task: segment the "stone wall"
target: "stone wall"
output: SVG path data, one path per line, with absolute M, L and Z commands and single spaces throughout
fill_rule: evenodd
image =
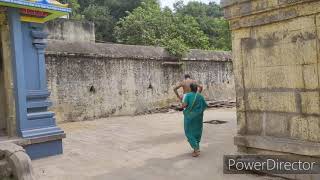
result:
M 319 73 L 319 53 L 320 1 L 304 0 L 225 0 L 221 2 L 225 9 L 225 15 L 230 21 L 233 40 L 233 56 L 237 101 L 238 127 L 238 135 L 235 139 L 235 144 L 243 151 L 256 153 L 269 151 L 311 156 L 320 156 L 320 124 Z
M 2 54 L 2 52 L 0 52 L 0 134 L 3 133 L 4 130 L 6 126 L 5 124 L 6 120 L 5 112 L 5 108 L 4 104 L 6 104 L 5 99 L 4 82 L 4 64 Z M 0 48 L 2 51 L 2 48 L 1 43 L 0 44 Z M 0 42 L 1 42 L 1 35 L 0 36 Z M 0 25 L 0 31 L 1 29 L 1 23 Z
M 10 39 L 9 28 L 5 14 L 3 12 L 0 16 L 0 67 L 0 123 L 0 129 L 5 129 L 6 135 L 11 136 L 16 136 L 16 128 L 15 103 L 13 85 L 13 78 L 11 56 Z M 4 133 L 1 130 L 0 133 Z M 1 7 L 0 10 L 1 13 Z
M 170 103 L 176 103 L 177 101 L 172 89 L 183 77 L 184 73 L 188 73 L 203 84 L 205 89 L 203 93 L 207 99 L 214 100 L 226 100 L 235 98 L 231 56 L 229 52 L 216 52 L 192 50 L 188 56 L 180 61 L 170 57 L 163 48 L 140 46 L 135 46 L 111 44 L 77 43 L 68 43 L 60 41 L 50 41 L 46 56 L 48 80 L 48 85 L 51 92 L 51 98 L 54 104 L 53 110 L 56 114 L 58 121 L 78 121 L 90 119 L 107 117 L 113 115 L 132 115 L 157 108 L 169 106 Z
M 64 19 L 60 18 L 46 23 L 45 29 L 49 34 L 48 39 L 59 40 L 67 41 L 72 42 L 95 42 L 95 32 L 94 23 L 86 21 L 77 21 L 66 19 Z

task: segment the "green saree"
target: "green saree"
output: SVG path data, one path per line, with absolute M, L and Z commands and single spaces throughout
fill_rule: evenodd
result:
M 183 103 L 187 105 L 186 109 L 183 111 L 184 117 L 184 126 L 185 134 L 191 146 L 194 150 L 199 150 L 199 144 L 201 140 L 202 133 L 203 127 L 203 113 L 204 111 L 207 107 L 208 106 L 202 95 L 197 93 L 192 92 L 185 94 L 183 101 Z

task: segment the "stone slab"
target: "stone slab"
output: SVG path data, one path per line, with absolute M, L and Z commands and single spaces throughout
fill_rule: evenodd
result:
M 40 179 L 51 180 L 59 180 L 63 179 L 70 180 L 126 180 L 130 179 L 135 180 L 175 180 L 179 179 L 190 180 L 203 180 L 214 179 L 221 180 L 225 179 L 232 180 L 274 180 L 277 178 L 249 175 L 231 175 L 223 174 L 222 163 L 223 155 L 228 154 L 235 154 L 237 150 L 233 143 L 233 137 L 236 133 L 236 114 L 234 110 L 209 110 L 205 112 L 204 120 L 224 120 L 228 123 L 219 125 L 205 124 L 201 148 L 202 153 L 200 157 L 196 159 L 189 155 L 192 151 L 185 138 L 183 130 L 183 117 L 182 113 L 163 113 L 139 116 L 133 116 L 113 117 L 91 121 L 78 122 L 61 124 L 59 125 L 69 135 L 64 141 L 64 155 L 35 160 L 32 162 L 36 174 Z
M 316 157 L 320 157 L 320 151 L 319 153 L 320 143 L 311 142 L 299 140 L 290 139 L 286 138 L 278 138 L 267 136 L 236 136 L 234 139 L 235 145 L 236 145 L 255 148 L 265 150 L 269 150 L 277 152 L 288 153 L 290 153 L 300 155 L 312 156 Z
M 248 105 L 247 103 L 248 110 L 266 111 L 285 112 L 297 112 L 296 99 L 296 94 L 293 92 L 248 92 Z

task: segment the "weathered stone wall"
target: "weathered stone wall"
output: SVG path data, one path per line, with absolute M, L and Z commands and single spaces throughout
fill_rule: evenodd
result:
M 221 2 L 225 7 L 225 15 L 230 21 L 233 40 L 233 56 L 237 101 L 238 127 L 238 135 L 235 142 L 240 149 L 247 151 L 253 150 L 257 153 L 265 150 L 313 156 L 320 156 L 320 117 L 319 80 L 320 76 L 319 53 L 320 1 L 304 0 L 225 0 Z
M 5 111 L 5 107 L 4 105 L 6 104 L 5 101 L 4 82 L 4 64 L 1 50 L 0 52 L 0 134 L 3 133 L 4 130 L 6 125 L 5 124 L 6 120 Z M 0 49 L 2 49 L 1 42 L 0 44 Z M 1 34 L 0 36 L 0 43 L 1 41 Z M 1 23 L 0 25 L 0 31 L 1 29 Z
M 89 119 L 106 117 L 112 115 L 131 115 L 166 106 L 177 101 L 172 89 L 183 77 L 184 73 L 189 73 L 203 84 L 205 89 L 203 93 L 207 99 L 214 100 L 220 100 L 235 99 L 235 95 L 232 68 L 231 54 L 227 52 L 216 52 L 193 50 L 183 61 L 178 61 L 169 56 L 163 48 L 109 44 L 79 43 L 69 43 L 58 41 L 50 41 L 46 56 L 48 79 L 48 85 L 51 92 L 51 99 L 54 103 L 53 110 L 56 114 L 58 121 L 77 121 Z
M 59 40 L 74 42 L 95 42 L 95 32 L 94 23 L 86 21 L 76 21 L 67 19 L 63 19 L 61 18 L 46 23 L 45 29 L 49 34 L 48 39 Z
M 0 22 L 0 65 L 0 104 L 0 129 L 5 129 L 6 135 L 11 136 L 16 136 L 16 130 L 15 105 L 13 85 L 12 76 L 13 76 L 12 69 L 11 56 L 10 45 L 10 41 L 9 28 L 6 16 L 4 15 L 7 13 L 3 13 L 4 10 L 0 8 Z

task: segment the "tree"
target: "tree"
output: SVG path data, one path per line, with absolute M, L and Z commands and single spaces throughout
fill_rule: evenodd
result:
M 188 50 L 189 48 L 208 49 L 209 41 L 208 37 L 201 31 L 200 27 L 195 18 L 188 16 L 184 16 L 179 14 L 175 14 L 168 8 L 161 10 L 159 3 L 149 0 L 142 3 L 140 7 L 136 8 L 132 13 L 120 20 L 115 28 L 114 35 L 119 43 L 131 44 L 163 46 L 173 55 L 180 57 L 184 55 Z
M 96 36 L 96 40 L 106 42 L 116 42 L 128 44 L 153 45 L 167 47 L 172 53 L 181 56 L 188 48 L 210 49 L 231 50 L 231 40 L 228 23 L 223 17 L 222 7 L 213 2 L 208 4 L 192 1 L 185 5 L 182 0 L 174 4 L 174 12 L 168 8 L 161 9 L 158 0 L 64 0 L 64 2 L 69 3 L 73 11 L 71 15 L 71 19 L 83 19 L 95 22 Z
M 73 19 L 74 19 L 78 20 L 82 18 L 80 11 L 80 3 L 79 5 L 78 0 L 65 0 L 61 1 L 63 3 L 67 3 L 72 10 L 71 15 L 70 13 L 70 18 Z
M 222 17 L 218 18 L 204 17 L 202 19 L 198 19 L 201 28 L 204 32 L 204 33 L 208 35 L 211 49 L 226 50 L 231 50 L 232 46 L 231 45 L 231 36 L 229 28 L 229 23 Z
M 111 41 L 114 39 L 112 35 L 113 31 L 112 27 L 113 28 L 116 22 L 116 21 L 110 14 L 110 10 L 107 8 L 106 7 L 93 4 L 92 4 L 83 10 L 83 13 L 86 19 L 95 23 L 96 39 L 99 40 L 107 40 Z
M 229 25 L 227 21 L 223 17 L 223 12 L 221 7 L 215 3 L 211 2 L 207 4 L 195 1 L 191 1 L 186 5 L 183 4 L 183 1 L 179 1 L 174 4 L 175 12 L 184 16 L 190 16 L 194 17 L 199 24 L 202 31 L 209 37 L 210 45 L 209 45 L 211 49 L 231 50 L 231 37 L 229 29 Z
M 79 0 L 80 8 L 79 7 L 80 14 L 84 15 L 84 19 L 95 22 L 96 34 L 96 39 L 99 41 L 111 42 L 115 42 L 116 40 L 113 35 L 113 31 L 117 21 L 121 18 L 127 15 L 127 12 L 130 12 L 141 4 L 142 0 L 129 0 L 131 1 L 125 0 Z

